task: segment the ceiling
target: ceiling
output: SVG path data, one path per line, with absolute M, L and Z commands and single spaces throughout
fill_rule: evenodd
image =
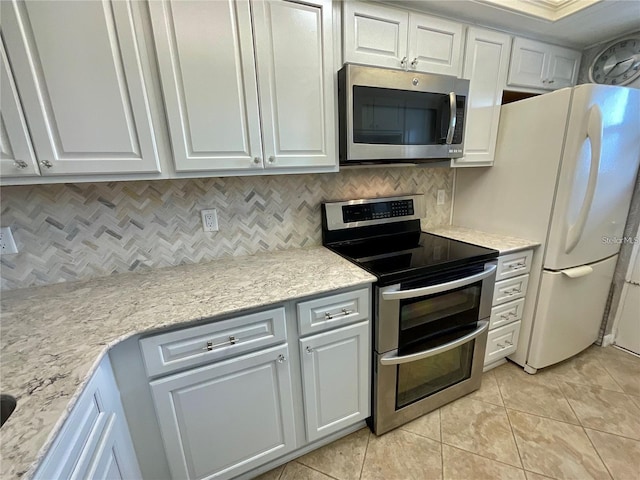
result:
M 441 15 L 474 24 L 482 25 L 564 45 L 583 49 L 640 29 L 640 0 L 380 0 L 384 3 Z

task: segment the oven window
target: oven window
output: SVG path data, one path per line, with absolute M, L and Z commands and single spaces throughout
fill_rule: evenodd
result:
M 441 123 L 442 111 L 448 96 L 440 94 L 369 87 L 353 86 L 353 142 L 369 144 L 410 145 L 433 145 L 442 143 Z
M 412 362 L 397 365 L 396 410 L 401 408 L 470 378 L 472 366 L 475 339 L 458 347 L 436 355 Z
M 403 355 L 416 344 L 423 344 L 432 337 L 463 327 L 474 326 L 478 319 L 479 314 L 482 283 L 481 281 L 471 285 L 439 294 L 403 300 L 400 303 L 399 353 Z

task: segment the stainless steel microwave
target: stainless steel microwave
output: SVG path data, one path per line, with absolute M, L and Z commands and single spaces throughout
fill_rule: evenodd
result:
M 338 73 L 339 121 L 339 144 L 340 164 L 345 165 L 363 163 L 415 163 L 440 159 L 457 158 L 463 155 L 464 128 L 469 87 L 469 81 L 450 76 L 409 72 L 347 64 Z

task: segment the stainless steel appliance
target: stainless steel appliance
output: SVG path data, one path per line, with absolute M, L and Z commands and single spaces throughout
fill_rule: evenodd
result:
M 371 426 L 376 434 L 384 433 L 480 387 L 495 277 L 497 251 L 421 232 L 419 219 L 424 211 L 424 200 L 422 194 L 399 197 L 356 200 L 323 204 L 323 244 L 327 247 L 375 275 L 378 279 L 374 288 L 373 399 Z
M 409 72 L 347 64 L 338 73 L 340 163 L 344 164 L 367 163 L 421 162 L 437 159 L 456 158 L 463 156 L 464 122 L 470 81 L 450 76 Z

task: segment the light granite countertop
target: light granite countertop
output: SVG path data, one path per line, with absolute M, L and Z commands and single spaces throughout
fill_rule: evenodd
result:
M 427 229 L 426 231 L 433 234 L 497 250 L 502 254 L 510 253 L 533 248 L 538 247 L 541 243 L 515 237 L 499 234 L 486 232 L 457 226 L 447 225 Z
M 321 246 L 241 257 L 218 259 L 210 263 L 167 268 L 100 278 L 86 282 L 68 283 L 4 292 L 1 299 L 0 391 L 17 397 L 17 409 L 0 431 L 0 478 L 31 477 L 81 391 L 102 358 L 112 346 L 134 335 L 153 330 L 348 287 L 374 282 L 375 277 Z

